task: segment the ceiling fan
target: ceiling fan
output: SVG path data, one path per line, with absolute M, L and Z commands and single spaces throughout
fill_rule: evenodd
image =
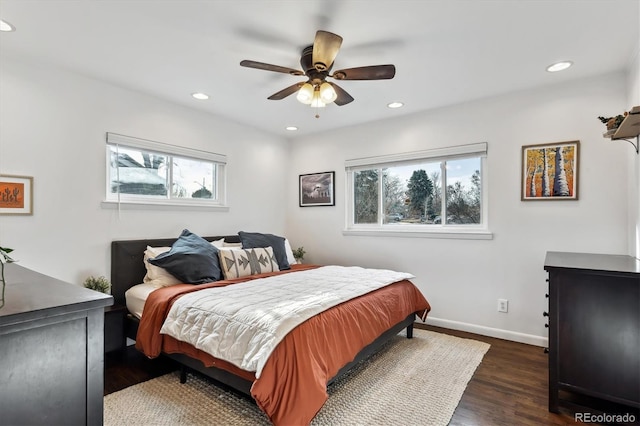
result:
M 330 73 L 343 40 L 341 36 L 325 31 L 319 30 L 316 34 L 313 44 L 304 48 L 300 60 L 302 71 L 286 67 L 248 60 L 241 61 L 240 66 L 288 74 L 296 76 L 306 76 L 309 80 L 294 84 L 268 97 L 271 100 L 280 100 L 296 92 L 299 101 L 312 107 L 323 107 L 327 104 L 333 102 L 339 106 L 345 105 L 353 101 L 353 97 L 335 83 L 326 81 L 327 77 L 339 80 L 371 80 L 392 79 L 395 75 L 395 66 L 391 64 L 359 67 L 340 70 Z

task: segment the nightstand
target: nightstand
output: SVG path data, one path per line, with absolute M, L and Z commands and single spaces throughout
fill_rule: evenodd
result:
M 118 305 L 113 305 L 105 308 L 104 331 L 104 353 L 121 350 L 125 348 L 126 342 L 124 331 L 124 324 L 125 316 L 127 311 L 126 306 Z

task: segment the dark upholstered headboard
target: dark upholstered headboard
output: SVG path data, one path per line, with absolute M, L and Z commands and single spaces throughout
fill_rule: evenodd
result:
M 178 238 L 169 238 L 167 239 L 130 240 L 112 241 L 111 248 L 111 292 L 116 305 L 125 305 L 125 292 L 134 285 L 142 283 L 146 273 L 146 269 L 143 263 L 144 252 L 147 246 L 158 247 L 171 246 Z M 225 236 L 203 237 L 209 241 L 218 240 L 224 238 L 225 242 L 234 243 L 240 243 L 239 235 L 227 235 Z

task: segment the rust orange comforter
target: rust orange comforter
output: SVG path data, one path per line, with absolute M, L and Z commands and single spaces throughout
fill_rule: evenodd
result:
M 258 405 L 275 425 L 308 425 L 328 398 L 326 386 L 342 367 L 353 360 L 359 351 L 372 342 L 384 332 L 414 312 L 424 318 L 430 310 L 430 305 L 419 290 L 409 281 L 405 280 L 387 286 L 334 307 L 311 318 L 290 332 L 270 356 L 260 378 L 256 380 L 253 372 L 242 370 L 231 364 L 211 356 L 188 344 L 158 333 L 174 300 L 183 294 L 206 288 L 229 285 L 253 279 L 318 267 L 314 265 L 293 265 L 291 270 L 265 274 L 201 285 L 180 284 L 159 289 L 151 293 L 146 301 L 136 340 L 136 348 L 150 357 L 156 357 L 162 353 L 182 353 L 202 361 L 205 366 L 213 366 L 224 369 L 253 382 L 251 393 Z

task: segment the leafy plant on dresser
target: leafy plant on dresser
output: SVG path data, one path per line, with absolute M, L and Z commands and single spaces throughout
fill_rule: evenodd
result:
M 86 278 L 83 284 L 85 288 L 101 292 L 106 294 L 110 293 L 111 283 L 103 276 L 98 277 L 90 276 Z

